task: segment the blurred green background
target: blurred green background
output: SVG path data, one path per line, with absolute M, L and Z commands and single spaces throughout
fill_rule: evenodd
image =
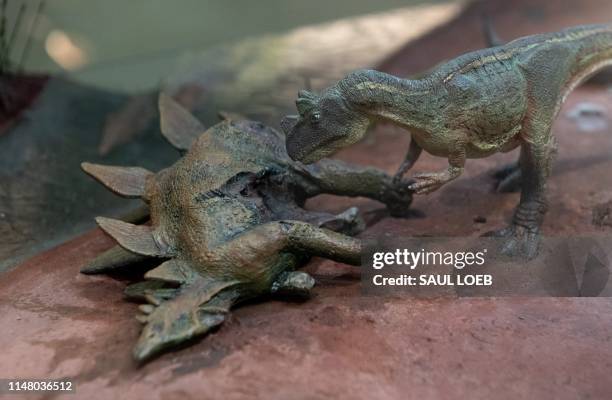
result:
M 187 51 L 199 51 L 228 42 L 269 33 L 282 32 L 298 26 L 320 23 L 337 19 L 426 3 L 441 3 L 446 1 L 427 0 L 192 0 L 45 0 L 41 6 L 40 0 L 7 0 L 8 33 L 18 20 L 19 10 L 23 8 L 18 30 L 13 41 L 11 56 L 14 65 L 21 65 L 25 70 L 68 74 L 72 78 L 98 86 L 131 92 L 153 87 L 171 70 L 177 57 Z

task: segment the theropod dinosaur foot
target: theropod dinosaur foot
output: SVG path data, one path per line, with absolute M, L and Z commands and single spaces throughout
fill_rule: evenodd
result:
M 527 227 L 515 224 L 511 224 L 510 226 L 499 230 L 486 233 L 484 236 L 487 236 L 502 239 L 501 249 L 500 252 L 505 255 L 512 257 L 524 257 L 529 260 L 535 258 L 538 254 L 540 239 L 539 229 L 535 228 L 527 228 Z

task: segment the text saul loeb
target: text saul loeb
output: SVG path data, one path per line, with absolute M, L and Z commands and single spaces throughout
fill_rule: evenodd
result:
M 372 254 L 372 266 L 376 271 L 388 266 L 408 268 L 410 273 L 421 266 L 442 266 L 451 267 L 460 270 L 468 266 L 482 266 L 485 262 L 486 248 L 478 252 L 449 252 L 418 250 L 420 251 L 411 251 L 407 249 L 398 249 L 390 252 L 376 252 Z M 401 274 L 390 277 L 382 274 L 373 274 L 372 283 L 376 286 L 491 286 L 494 278 L 489 274 L 465 274 L 425 273 L 420 272 L 414 275 L 408 274 Z

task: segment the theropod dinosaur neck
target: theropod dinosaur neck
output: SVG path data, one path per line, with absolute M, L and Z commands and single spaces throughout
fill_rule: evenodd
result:
M 337 83 L 337 87 L 348 105 L 373 119 L 387 120 L 407 128 L 414 128 L 426 130 L 433 118 L 432 111 L 432 104 L 438 100 L 434 94 L 432 82 L 427 79 L 412 80 L 398 78 L 382 72 L 370 70 L 355 71 Z

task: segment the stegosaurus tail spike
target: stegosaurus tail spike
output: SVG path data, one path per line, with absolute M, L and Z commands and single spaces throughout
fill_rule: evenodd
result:
M 130 167 L 108 166 L 84 162 L 80 165 L 84 171 L 115 193 L 128 198 L 138 198 L 144 195 L 147 178 L 155 174 L 141 167 Z
M 194 141 L 205 131 L 205 127 L 187 110 L 169 96 L 161 92 L 159 99 L 159 104 L 161 131 L 164 136 L 175 148 L 185 151 L 189 149 Z
M 84 274 L 96 274 L 105 273 L 121 269 L 121 268 L 144 261 L 148 258 L 142 255 L 133 253 L 117 245 L 102 253 L 96 257 L 83 267 L 80 272 Z
M 97 217 L 96 221 L 100 228 L 115 239 L 121 247 L 132 252 L 146 256 L 159 257 L 167 256 L 167 249 L 160 248 L 153 236 L 153 231 L 150 226 L 142 225 L 135 225 L 118 220 L 102 217 Z
M 179 260 L 172 259 L 165 262 L 153 269 L 148 271 L 145 275 L 145 279 L 156 280 L 172 283 L 184 284 L 194 280 L 194 274 L 192 270 L 187 267 L 184 263 Z

